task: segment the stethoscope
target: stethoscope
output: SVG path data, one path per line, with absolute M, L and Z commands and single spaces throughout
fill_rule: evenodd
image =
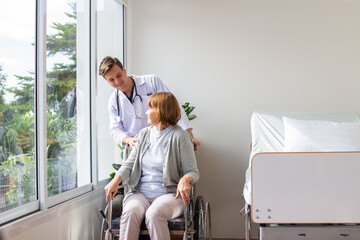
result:
M 138 97 L 140 101 L 140 109 L 141 113 L 143 112 L 143 108 L 142 104 L 143 100 L 141 96 L 138 94 L 137 87 L 133 78 L 131 77 L 130 77 L 134 84 L 135 94 L 136 95 L 132 98 L 131 102 L 133 105 L 134 106 L 135 118 L 138 119 L 145 118 L 140 114 L 138 115 L 136 111 L 135 105 L 135 98 Z M 118 116 L 116 118 L 116 122 L 120 122 L 121 118 L 120 119 L 120 114 L 119 97 L 119 91 L 117 88 L 116 92 L 116 96 L 117 110 Z

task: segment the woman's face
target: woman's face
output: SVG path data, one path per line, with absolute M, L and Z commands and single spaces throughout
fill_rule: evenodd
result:
M 149 108 L 146 112 L 146 113 L 148 120 L 148 124 L 155 126 L 157 126 L 159 123 L 159 121 L 156 110 L 154 108 L 150 107 Z

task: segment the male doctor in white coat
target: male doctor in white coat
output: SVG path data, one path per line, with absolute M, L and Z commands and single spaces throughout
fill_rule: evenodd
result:
M 108 108 L 110 116 L 110 127 L 111 135 L 117 143 L 133 147 L 136 143 L 138 134 L 141 129 L 148 126 L 145 113 L 147 109 L 147 102 L 150 96 L 159 92 L 169 92 L 168 88 L 165 85 L 156 75 L 128 76 L 125 69 L 117 58 L 107 56 L 102 61 L 99 68 L 99 74 L 105 78 L 110 85 L 116 89 L 109 99 Z M 197 150 L 201 143 L 193 137 L 191 126 L 185 112 L 180 105 L 181 113 L 181 118 L 177 124 L 190 134 L 194 143 L 194 149 Z

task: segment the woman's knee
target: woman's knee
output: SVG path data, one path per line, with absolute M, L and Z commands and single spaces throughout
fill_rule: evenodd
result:
M 146 203 L 137 199 L 128 199 L 128 200 L 124 202 L 123 211 L 122 216 L 126 217 L 135 218 L 141 220 L 144 218 L 145 213 L 148 206 Z
M 122 218 L 130 218 L 134 220 L 136 219 L 136 220 L 141 222 L 145 215 L 146 209 L 146 208 L 140 205 L 130 205 L 132 206 L 128 206 L 124 207 L 122 215 Z
M 145 215 L 146 223 L 152 222 L 167 221 L 167 216 L 165 212 L 160 208 L 155 208 L 149 207 L 146 212 Z

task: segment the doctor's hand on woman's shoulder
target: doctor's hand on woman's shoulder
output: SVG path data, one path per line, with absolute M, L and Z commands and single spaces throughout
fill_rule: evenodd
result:
M 194 145 L 194 150 L 197 150 L 200 146 L 200 141 L 196 139 L 195 138 L 193 135 L 191 128 L 185 130 L 191 137 L 192 141 Z
M 128 136 L 123 139 L 123 144 L 125 144 L 129 146 L 131 147 L 129 148 L 133 148 L 134 147 L 136 142 L 137 142 L 138 134 L 136 136 L 132 137 Z
M 198 139 L 192 138 L 192 140 L 194 144 L 194 150 L 197 150 L 200 146 L 200 141 L 196 140 Z
M 106 202 L 108 202 L 110 197 L 111 195 L 113 200 L 118 190 L 118 188 L 121 182 L 122 182 L 122 178 L 121 177 L 116 175 L 110 182 L 110 183 L 107 184 L 104 189 L 106 193 Z

